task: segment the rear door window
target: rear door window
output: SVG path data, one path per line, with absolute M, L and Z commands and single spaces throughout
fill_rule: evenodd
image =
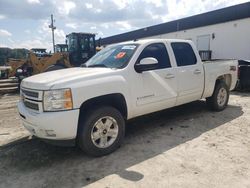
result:
M 197 63 L 197 59 L 192 47 L 191 46 L 189 43 L 181 42 L 173 42 L 175 43 L 171 43 L 172 48 L 174 53 L 177 65 L 178 66 L 182 66 L 195 65 Z

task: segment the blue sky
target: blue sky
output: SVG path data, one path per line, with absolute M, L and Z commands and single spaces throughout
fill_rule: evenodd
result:
M 21 48 L 36 48 L 40 47 L 52 50 L 51 33 L 48 27 L 50 23 L 50 14 L 53 13 L 56 21 L 55 24 L 57 28 L 55 31 L 55 37 L 56 43 L 64 43 L 66 34 L 73 32 L 88 32 L 97 33 L 97 37 L 105 37 L 129 31 L 136 29 L 169 21 L 185 17 L 242 3 L 249 2 L 244 0 L 119 0 L 121 1 L 113 0 L 0 0 L 0 47 Z

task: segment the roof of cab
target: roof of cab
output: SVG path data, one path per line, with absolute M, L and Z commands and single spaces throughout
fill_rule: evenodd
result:
M 168 43 L 175 42 L 184 42 L 188 43 L 192 42 L 190 40 L 178 39 L 161 39 L 155 38 L 157 39 L 143 39 L 131 41 L 128 41 L 120 43 L 115 43 L 118 44 L 145 44 L 153 42 L 170 42 Z M 114 43 L 113 45 L 115 45 Z

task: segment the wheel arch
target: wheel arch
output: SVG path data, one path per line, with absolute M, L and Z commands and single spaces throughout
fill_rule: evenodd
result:
M 110 94 L 99 96 L 92 98 L 89 99 L 82 103 L 80 107 L 80 113 L 79 117 L 85 112 L 92 107 L 93 109 L 93 106 L 111 106 L 115 108 L 120 111 L 120 112 L 124 118 L 125 119 L 127 119 L 128 115 L 127 108 L 127 104 L 124 95 L 120 93 L 112 93 L 114 94 Z
M 222 74 L 224 75 L 220 75 L 214 78 L 217 78 L 210 81 L 207 81 L 205 84 L 207 83 L 207 85 L 205 85 L 205 89 L 203 94 L 203 98 L 207 98 L 211 97 L 218 83 L 223 82 L 227 85 L 229 92 L 232 89 L 232 87 L 231 89 L 233 83 L 232 82 L 232 75 L 228 74 Z
M 227 85 L 229 90 L 230 90 L 232 82 L 232 76 L 229 74 L 223 74 L 225 75 L 218 76 L 216 80 L 214 88 L 215 88 L 215 87 L 218 82 L 223 82 Z
M 89 109 L 93 109 L 97 106 L 111 106 L 117 109 L 122 115 L 125 120 L 126 120 L 128 116 L 127 109 L 127 104 L 124 96 L 120 93 L 115 93 L 111 94 L 103 95 L 91 98 L 87 100 L 81 104 L 80 109 L 78 121 L 77 131 L 77 135 L 79 134 L 79 130 L 81 126 L 80 127 L 81 118 L 84 118 L 84 114 L 86 114 Z

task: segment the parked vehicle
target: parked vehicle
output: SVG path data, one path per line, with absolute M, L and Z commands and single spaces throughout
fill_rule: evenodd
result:
M 250 90 L 250 61 L 244 60 L 239 60 L 238 77 L 237 90 Z
M 7 79 L 8 77 L 9 72 L 11 69 L 11 67 L 7 66 L 0 66 L 0 79 Z
M 213 110 L 218 111 L 222 110 L 227 106 L 229 97 L 229 91 L 235 88 L 237 77 L 237 61 L 231 60 L 202 62 L 194 44 L 190 41 L 184 40 L 177 40 L 151 39 L 117 44 L 106 47 L 89 60 L 84 67 L 72 68 L 44 73 L 24 79 L 21 84 L 21 100 L 18 104 L 18 108 L 25 127 L 35 136 L 50 141 L 63 141 L 63 144 L 69 143 L 78 144 L 82 150 L 91 155 L 98 156 L 109 154 L 118 148 L 121 144 L 124 138 L 126 120 L 168 108 L 205 98 L 209 107 Z
M 56 47 L 56 53 L 53 54 L 46 52 L 46 49 L 40 48 L 32 48 L 27 55 L 26 59 L 17 59 L 9 58 L 7 64 L 7 65 L 11 66 L 11 70 L 8 76 L 19 76 L 18 79 L 20 80 L 29 76 L 45 72 L 67 68 L 72 67 L 78 67 L 83 64 L 95 54 L 100 49 L 96 47 L 95 34 L 89 33 L 71 33 L 66 36 L 66 40 L 67 44 L 58 44 L 54 47 Z

